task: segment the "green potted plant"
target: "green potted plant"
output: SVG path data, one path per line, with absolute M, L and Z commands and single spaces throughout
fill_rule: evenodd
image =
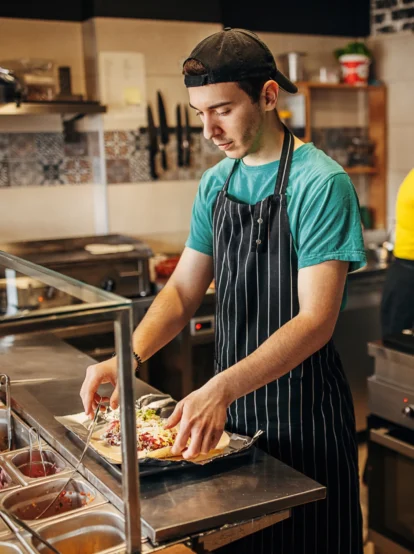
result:
M 369 65 L 372 59 L 372 53 L 363 42 L 354 41 L 356 42 L 351 42 L 343 48 L 335 49 L 334 55 L 341 65 L 342 74 L 342 78 L 345 83 L 356 85 L 364 85 L 368 82 Z

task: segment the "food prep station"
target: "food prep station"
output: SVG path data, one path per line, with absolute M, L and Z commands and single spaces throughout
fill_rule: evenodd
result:
M 59 288 L 83 298 L 83 303 L 52 313 L 21 315 L 25 334 L 4 335 L 0 340 L 0 370 L 11 379 L 12 433 L 12 449 L 0 454 L 0 463 L 3 487 L 0 493 L 0 506 L 26 522 L 62 554 L 78 552 L 82 554 L 161 551 L 174 544 L 184 543 L 197 552 L 210 552 L 249 534 L 286 519 L 293 507 L 325 498 L 324 487 L 254 447 L 241 456 L 224 458 L 201 466 L 190 464 L 184 467 L 160 464 L 159 471 L 138 477 L 135 429 L 135 409 L 121 410 L 121 423 L 125 429 L 122 466 L 112 466 L 89 448 L 73 479 L 65 486 L 84 449 L 84 443 L 54 418 L 83 411 L 79 394 L 86 368 L 94 360 L 45 330 L 77 319 L 77 323 L 110 320 L 114 321 L 119 365 L 121 404 L 133 408 L 136 398 L 157 391 L 143 381 L 133 378 L 130 354 L 131 315 L 128 301 L 0 252 L 0 264 L 24 271 Z M 45 553 L 51 551 L 22 529 L 20 534 L 27 546 L 21 544 L 6 525 L 0 522 L 0 552 Z M 35 478 L 28 467 L 29 461 L 30 428 L 36 428 L 41 438 L 41 446 L 48 469 Z M 7 410 L 0 407 L 0 440 L 7 437 Z M 36 466 L 41 459 L 36 448 L 31 458 Z M 48 507 L 64 485 L 59 501 Z

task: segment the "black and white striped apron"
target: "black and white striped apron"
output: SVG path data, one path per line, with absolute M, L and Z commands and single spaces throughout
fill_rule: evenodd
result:
M 289 519 L 220 550 L 237 554 L 362 554 L 362 524 L 359 498 L 358 459 L 352 396 L 336 350 L 331 342 L 284 376 L 237 400 L 229 407 L 226 429 L 252 436 L 259 428 L 264 431 L 258 446 L 275 457 L 327 487 L 327 499 L 296 508 Z M 278 329 L 299 313 L 297 257 L 292 242 L 285 195 L 293 151 L 293 136 L 286 130 L 274 194 L 253 205 L 240 203 L 228 196 L 230 178 L 240 162 L 236 160 L 230 173 L 216 200 L 213 217 L 214 239 L 214 264 L 216 291 L 216 336 L 215 353 L 216 373 L 224 370 L 250 354 Z

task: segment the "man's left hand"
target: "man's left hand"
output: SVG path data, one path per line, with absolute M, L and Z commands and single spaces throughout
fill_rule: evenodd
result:
M 171 428 L 180 423 L 179 431 L 172 449 L 172 455 L 178 455 L 182 454 L 185 459 L 194 458 L 201 453 L 206 454 L 217 445 L 223 432 L 226 420 L 226 410 L 230 403 L 223 385 L 216 376 L 199 389 L 191 393 L 177 404 L 173 413 L 168 419 L 165 428 Z M 189 447 L 185 451 L 189 439 L 191 439 Z

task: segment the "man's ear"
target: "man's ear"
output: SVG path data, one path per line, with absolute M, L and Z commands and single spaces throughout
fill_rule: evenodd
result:
M 266 111 L 272 111 L 276 108 L 278 97 L 279 91 L 279 87 L 277 83 L 272 80 L 268 80 L 264 85 L 262 90 L 263 106 Z

